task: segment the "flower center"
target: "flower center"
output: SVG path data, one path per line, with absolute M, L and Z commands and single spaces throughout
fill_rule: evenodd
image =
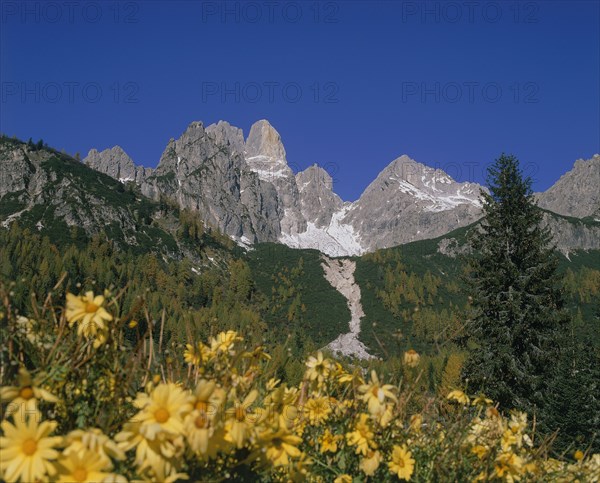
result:
M 92 313 L 96 312 L 99 308 L 96 304 L 92 303 L 88 303 L 86 306 L 85 311 L 88 313 Z
M 399 458 L 399 459 L 398 463 L 397 463 L 400 468 L 403 468 L 405 465 L 403 458 Z
M 239 406 L 236 408 L 235 415 L 236 419 L 241 422 L 245 420 L 246 412 L 244 407 L 243 406 Z
M 88 473 L 86 469 L 82 467 L 77 467 L 73 472 L 72 474 L 73 478 L 76 482 L 83 482 L 87 479 Z
M 26 440 L 25 440 L 22 446 L 22 450 L 25 455 L 30 456 L 34 454 L 36 452 L 37 448 L 37 441 L 31 438 Z
M 164 423 L 169 420 L 170 415 L 168 410 L 164 408 L 159 408 L 159 409 L 155 411 L 154 416 L 157 422 L 160 423 Z
M 31 399 L 34 395 L 32 388 L 30 386 L 26 386 L 21 389 L 19 394 L 23 399 L 27 400 Z
M 195 426 L 200 429 L 203 429 L 208 427 L 208 419 L 203 415 L 199 416 L 194 420 L 194 422 Z
M 206 402 L 204 401 L 198 401 L 195 405 L 195 409 L 196 409 L 202 412 L 207 412 L 208 406 Z

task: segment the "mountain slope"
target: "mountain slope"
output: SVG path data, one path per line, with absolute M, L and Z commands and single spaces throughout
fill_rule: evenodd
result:
M 143 196 L 134 184 L 125 185 L 102 173 L 90 168 L 69 156 L 46 147 L 41 149 L 33 148 L 20 141 L 2 138 L 0 145 L 0 225 L 6 229 L 15 221 L 22 226 L 49 236 L 52 242 L 59 244 L 84 244 L 95 235 L 108 239 L 122 249 L 140 253 L 154 252 L 178 259 L 185 256 L 198 263 L 210 263 L 204 249 L 211 246 L 213 260 L 216 252 L 230 250 L 232 242 L 217 233 L 210 234 L 192 214 L 188 216 L 188 223 L 196 225 L 194 238 L 183 236 L 186 228 L 181 220 L 182 213 L 178 207 L 163 201 L 155 202 Z
M 585 160 L 581 159 L 576 161 L 572 169 L 566 173 L 551 187 L 547 191 L 537 194 L 538 204 L 542 207 L 559 214 L 579 218 L 592 217 L 600 220 L 600 155 L 596 154 L 592 159 Z

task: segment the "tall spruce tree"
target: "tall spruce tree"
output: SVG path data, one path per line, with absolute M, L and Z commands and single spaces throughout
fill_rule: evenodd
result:
M 558 355 L 559 344 L 568 322 L 560 290 L 560 277 L 556 274 L 557 258 L 548 228 L 541 225 L 542 213 L 535 203 L 531 187 L 531 179 L 524 176 L 515 157 L 502 154 L 488 170 L 487 182 L 490 193 L 482 192 L 484 217 L 479 229 L 472 232 L 473 253 L 470 258 L 468 279 L 472 290 L 473 304 L 470 333 L 478 343 L 465 365 L 463 374 L 471 391 L 481 390 L 505 408 L 516 408 L 532 413 L 539 413 L 550 399 L 555 359 Z

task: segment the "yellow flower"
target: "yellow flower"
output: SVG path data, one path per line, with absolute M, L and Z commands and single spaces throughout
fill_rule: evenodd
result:
M 309 399 L 304 406 L 303 411 L 306 417 L 309 419 L 310 423 L 317 426 L 327 420 L 332 411 L 330 403 L 327 397 L 318 397 Z
M 379 466 L 382 460 L 382 457 L 379 451 L 369 451 L 365 457 L 361 459 L 359 465 L 359 469 L 364 472 L 366 476 L 371 476 L 375 473 Z
M 90 451 L 99 455 L 102 460 L 106 462 L 107 469 L 112 468 L 111 458 L 122 460 L 126 457 L 121 448 L 98 428 L 91 428 L 87 430 L 76 429 L 70 432 L 65 438 L 64 442 L 66 447 L 62 454 L 66 456 L 72 453 L 79 453 L 85 451 Z
M 252 390 L 242 402 L 236 402 L 233 407 L 226 411 L 228 418 L 225 424 L 226 433 L 225 440 L 235 444 L 238 449 L 243 447 L 245 442 L 251 434 L 254 427 L 255 419 L 248 410 L 257 398 L 258 394 L 258 390 Z
M 191 409 L 190 397 L 185 391 L 175 384 L 172 383 L 160 384 L 153 390 L 149 396 L 140 393 L 134 404 L 141 411 L 135 416 L 135 420 L 141 423 L 140 432 L 145 437 L 151 440 L 155 439 L 159 433 L 163 432 L 173 435 L 178 435 L 183 434 L 183 418 Z
M 306 363 L 307 369 L 305 374 L 306 378 L 312 381 L 317 380 L 320 384 L 328 376 L 330 371 L 332 367 L 331 363 L 328 359 L 324 359 L 323 355 L 321 351 L 319 351 L 316 357 L 312 356 L 309 357 Z
M 194 392 L 193 411 L 188 414 L 184 422 L 186 433 L 186 437 L 191 448 L 194 452 L 202 454 L 207 454 L 209 449 L 209 439 L 213 436 L 215 429 L 214 421 L 226 396 L 224 390 L 216 387 L 216 383 L 212 381 L 201 380 L 198 384 Z M 209 453 L 213 454 L 216 452 L 212 451 Z
M 410 417 L 410 428 L 409 426 L 410 431 L 411 431 L 415 433 L 420 433 L 423 422 L 423 419 L 421 415 L 422 414 L 415 414 Z
M 66 317 L 70 326 L 77 322 L 78 326 L 77 332 L 79 336 L 90 337 L 95 337 L 94 347 L 97 347 L 106 341 L 108 326 L 104 323 L 114 319 L 102 306 L 105 300 L 103 295 L 94 296 L 93 291 L 88 291 L 84 295 L 76 296 L 70 293 L 66 295 L 67 300 Z
M 512 481 L 516 479 L 519 479 L 523 468 L 523 461 L 521 457 L 511 452 L 503 452 L 496 458 L 495 467 L 495 475 L 508 481 Z
M 574 453 L 574 457 L 577 461 L 581 461 L 584 457 L 584 453 L 580 450 L 576 450 Z
M 319 440 L 320 446 L 320 452 L 323 453 L 330 452 L 335 453 L 338 449 L 338 442 L 344 438 L 340 435 L 333 435 L 328 428 L 323 434 Z
M 481 445 L 476 445 L 471 448 L 471 452 L 476 455 L 479 459 L 484 459 L 487 454 L 488 454 L 489 450 L 485 446 Z
M 447 399 L 450 400 L 454 400 L 464 405 L 469 405 L 470 400 L 469 399 L 469 398 L 463 391 L 459 390 L 453 390 L 447 395 Z
M 337 445 L 343 438 L 340 434 L 333 435 L 327 428 L 319 440 L 320 446 L 319 452 L 324 453 L 328 453 L 326 452 L 335 453 L 338 449 Z
M 369 412 L 373 415 L 379 415 L 385 408 L 385 399 L 387 398 L 397 402 L 397 397 L 393 394 L 394 386 L 387 384 L 381 384 L 374 369 L 371 373 L 371 382 L 368 384 L 363 384 L 358 387 L 358 391 L 363 394 L 362 400 L 368 404 Z
M 473 399 L 472 404 L 473 406 L 477 405 L 482 406 L 488 406 L 492 404 L 493 402 L 491 399 L 487 398 L 484 394 L 480 394 L 480 395 Z
M 43 400 L 54 403 L 58 402 L 57 398 L 49 392 L 40 386 L 41 378 L 39 375 L 33 379 L 26 368 L 22 367 L 19 371 L 18 380 L 18 386 L 8 386 L 0 388 L 0 401 L 4 403 L 6 402 L 10 403 L 7 408 L 7 415 L 15 414 L 18 410 L 22 410 L 22 415 L 28 414 L 38 410 L 38 401 Z
M 211 339 L 211 345 L 210 349 L 213 353 L 218 354 L 226 353 L 233 356 L 233 346 L 236 341 L 242 340 L 235 331 L 230 330 L 228 331 L 219 333 L 216 337 Z
M 156 475 L 170 474 L 174 470 L 167 460 L 163 456 L 162 451 L 164 450 L 166 454 L 172 454 L 172 444 L 166 438 L 150 440 L 140 433 L 141 423 L 136 421 L 132 421 L 125 424 L 122 431 L 115 436 L 120 448 L 126 451 L 135 448 L 136 452 L 135 463 L 140 474 L 149 470 Z
M 301 438 L 290 433 L 284 428 L 274 432 L 269 432 L 261 434 L 261 440 L 264 446 L 266 458 L 271 462 L 273 466 L 286 466 L 290 462 L 289 458 L 299 458 L 303 453 L 296 447 L 302 442 Z
M 184 353 L 184 359 L 186 363 L 195 365 L 200 367 L 204 363 L 210 360 L 212 353 L 209 347 L 201 342 L 198 342 L 195 347 L 191 344 L 187 344 Z
M 415 350 L 411 349 L 404 353 L 404 364 L 408 366 L 409 367 L 413 367 L 413 368 L 418 366 L 420 361 L 420 356 Z
M 342 474 L 335 478 L 334 483 L 352 483 L 352 481 L 353 481 L 351 476 L 347 474 Z
M 414 470 L 414 466 L 415 462 L 405 444 L 401 447 L 394 445 L 393 449 L 392 458 L 388 465 L 389 468 L 392 473 L 397 475 L 399 479 L 410 480 L 411 477 Z
M 47 476 L 52 476 L 57 472 L 53 461 L 60 455 L 54 448 L 61 444 L 62 438 L 57 436 L 53 437 L 48 436 L 53 432 L 57 425 L 55 421 L 44 421 L 39 424 L 36 419 L 40 417 L 39 413 L 28 417 L 26 421 L 22 417 L 14 418 L 14 425 L 5 419 L 0 425 L 4 434 L 0 439 L 0 473 L 5 481 L 21 481 L 25 483 L 48 480 Z
M 83 450 L 79 452 L 71 452 L 60 459 L 58 463 L 59 476 L 58 483 L 69 483 L 76 482 L 95 483 L 103 481 L 110 474 L 104 471 L 112 469 L 103 458 L 98 453 L 87 450 Z
M 356 421 L 355 430 L 346 434 L 346 439 L 349 446 L 356 446 L 355 452 L 358 454 L 367 455 L 370 446 L 375 446 L 373 439 L 374 435 L 370 428 L 368 423 L 369 417 L 368 415 L 363 413 L 359 417 L 359 421 Z

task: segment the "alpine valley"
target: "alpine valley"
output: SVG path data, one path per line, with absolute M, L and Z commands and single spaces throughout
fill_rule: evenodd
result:
M 333 190 L 333 180 L 326 170 L 316 165 L 296 173 L 289 167 L 280 134 L 264 119 L 253 124 L 246 138 L 242 130 L 223 121 L 207 126 L 193 121 L 179 138 L 169 140 L 155 169 L 137 165 L 119 145 L 102 151 L 94 149 L 81 161 L 41 143 L 34 144 L 3 136 L 0 142 L 0 278 L 14 282 L 14 303 L 26 306 L 32 294 L 50 291 L 66 272 L 68 277 L 54 290 L 63 293 L 78 284 L 127 284 L 123 310 L 136 310 L 141 296 L 152 313 L 164 314 L 167 339 L 177 340 L 190 333 L 206 335 L 232 327 L 275 349 L 299 356 L 323 346 L 343 355 L 365 359 L 394 357 L 413 347 L 429 360 L 428 385 L 457 381 L 456 361 L 465 358 L 460 344 L 470 337 L 461 330 L 469 300 L 461 281 L 465 265 L 463 255 L 470 251 L 467 236 L 482 216 L 480 196 L 482 185 L 456 181 L 443 171 L 429 167 L 403 155 L 388 164 L 355 202 L 343 201 Z M 577 335 L 600 342 L 592 323 L 600 292 L 600 155 L 580 160 L 549 189 L 535 195 L 561 256 L 565 295 L 573 312 Z M 290 376 L 303 370 L 292 361 L 283 368 Z

